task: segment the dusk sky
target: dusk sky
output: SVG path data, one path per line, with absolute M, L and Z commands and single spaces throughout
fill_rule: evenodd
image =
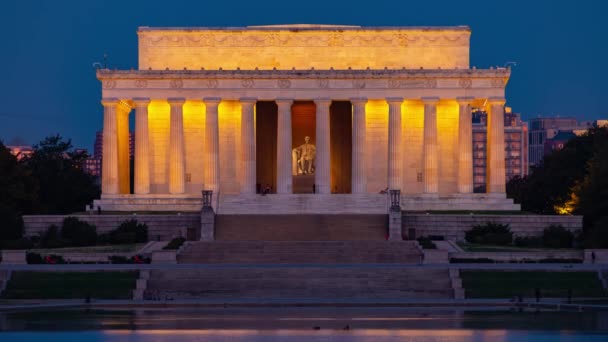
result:
M 2 0 L 0 4 L 1 79 L 0 138 L 6 143 L 35 143 L 45 136 L 57 133 L 73 139 L 74 146 L 92 148 L 95 132 L 101 128 L 102 114 L 100 83 L 95 77 L 93 63 L 102 61 L 104 53 L 108 54 L 108 67 L 122 69 L 137 68 L 137 26 L 236 26 L 303 23 L 375 26 L 436 26 L 467 25 L 471 27 L 471 67 L 503 66 L 508 60 L 517 62 L 507 88 L 507 104 L 526 119 L 540 115 L 574 116 L 582 120 L 608 118 L 608 28 L 607 23 L 608 3 L 603 1 L 505 1 L 425 0 L 409 1 L 353 0 L 340 2 L 327 0 L 285 1 L 193 1 L 177 0 L 165 1 L 143 0 L 52 1 Z

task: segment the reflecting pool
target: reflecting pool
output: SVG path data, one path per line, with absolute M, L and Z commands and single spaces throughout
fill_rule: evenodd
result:
M 84 309 L 0 313 L 0 341 L 135 341 L 203 341 L 216 342 L 239 341 L 366 341 L 531 341 L 608 341 L 608 312 L 521 311 L 509 310 L 465 309 L 375 308 L 217 308 L 202 309 L 172 308 L 148 310 L 114 309 L 110 310 Z

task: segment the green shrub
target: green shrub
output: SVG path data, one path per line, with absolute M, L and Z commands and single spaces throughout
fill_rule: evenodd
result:
M 16 210 L 5 205 L 0 204 L 0 240 L 17 240 L 23 237 L 23 221 L 21 217 Z
M 20 250 L 33 248 L 34 244 L 31 239 L 27 238 L 21 238 L 21 239 L 0 241 L 0 249 L 13 250 Z
M 542 237 L 543 246 L 553 248 L 573 248 L 574 234 L 567 230 L 561 225 L 551 225 L 545 229 L 544 229 Z
M 68 241 L 70 246 L 91 246 L 96 244 L 97 236 L 96 227 L 86 222 L 74 217 L 66 217 L 63 221 L 61 232 L 61 238 Z
M 176 250 L 180 248 L 186 240 L 185 238 L 181 237 L 176 237 L 178 238 L 174 238 L 162 249 L 167 250 Z
M 45 232 L 41 234 L 40 239 L 40 248 L 60 248 L 68 246 L 68 242 L 60 238 L 59 228 L 54 224 L 50 226 Z
M 581 239 L 583 244 L 585 248 L 608 248 L 608 215 L 598 219 L 591 227 L 585 228 L 585 232 L 581 235 Z
M 109 239 L 110 243 L 115 244 L 130 244 L 144 242 L 148 242 L 148 226 L 144 223 L 138 223 L 138 221 L 134 219 L 122 222 L 117 229 L 113 230 L 109 233 Z
M 514 240 L 514 245 L 520 247 L 542 247 L 543 245 L 543 241 L 541 237 L 516 237 Z
M 510 245 L 513 239 L 513 235 L 508 224 L 502 224 L 490 222 L 485 224 L 475 225 L 468 231 L 465 234 L 466 241 L 471 243 L 495 245 Z
M 431 237 L 421 237 L 417 238 L 417 240 L 420 245 L 423 249 L 435 249 L 437 248 L 435 243 L 429 238 Z
M 26 253 L 26 260 L 28 264 L 43 264 L 44 262 L 42 256 L 38 253 L 37 253 L 30 252 Z

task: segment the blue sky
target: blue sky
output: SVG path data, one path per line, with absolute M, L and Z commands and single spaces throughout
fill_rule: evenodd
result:
M 608 118 L 608 29 L 605 23 L 608 1 L 519 1 L 434 1 L 430 0 L 402 1 L 329 1 L 306 0 L 302 1 L 209 1 L 99 0 L 95 1 L 59 0 L 52 1 L 2 0 L 0 4 L 0 63 L 2 67 L 0 83 L 0 138 L 7 143 L 18 141 L 35 143 L 47 135 L 58 133 L 73 139 L 74 145 L 91 148 L 95 132 L 101 128 L 100 86 L 91 63 L 102 60 L 104 53 L 109 54 L 109 67 L 123 69 L 137 68 L 137 40 L 136 31 L 138 26 L 237 26 L 298 23 L 343 24 L 370 26 L 431 26 L 467 25 L 471 27 L 471 65 L 484 68 L 516 61 L 507 90 L 507 104 L 527 118 L 543 115 L 575 116 L 580 119 Z

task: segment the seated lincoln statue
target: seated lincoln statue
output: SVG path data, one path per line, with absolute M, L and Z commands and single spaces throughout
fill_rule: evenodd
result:
M 293 175 L 309 175 L 314 174 L 315 165 L 316 147 L 312 144 L 309 143 L 311 137 L 307 136 L 305 138 L 305 143 L 297 147 L 292 150 L 292 171 Z

